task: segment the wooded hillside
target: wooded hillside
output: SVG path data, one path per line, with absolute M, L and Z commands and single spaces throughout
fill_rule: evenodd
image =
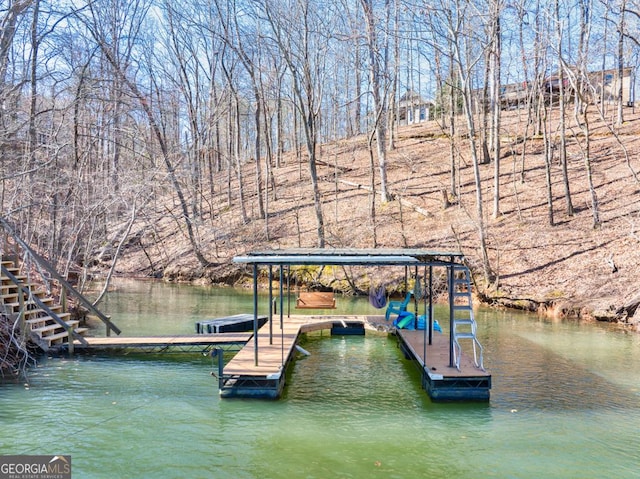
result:
M 623 320 L 634 314 L 638 303 L 638 271 L 639 120 L 633 105 L 638 62 L 640 7 L 635 0 L 614 2 L 466 0 L 462 1 L 364 0 L 205 0 L 99 0 L 92 2 L 33 0 L 0 2 L 0 198 L 4 217 L 28 243 L 81 285 L 90 275 L 130 274 L 174 280 L 234 283 L 242 274 L 229 259 L 250 249 L 269 247 L 421 247 L 463 250 L 473 267 L 478 292 L 487 302 Z M 346 278 L 322 278 L 340 289 L 358 289 L 357 272 Z
M 640 188 L 631 167 L 640 167 L 640 115 L 628 110 L 629 120 L 618 133 L 633 154 L 632 164 L 621 161 L 620 145 L 601 123 L 594 121 L 592 146 L 594 187 L 598 197 L 600 224 L 594 228 L 590 192 L 578 139 L 568 142 L 568 168 L 575 207 L 571 216 L 564 211 L 560 166 L 556 158 L 551 164 L 554 224 L 549 223 L 543 138 L 529 138 L 525 143 L 517 131 L 519 112 L 510 112 L 505 123 L 517 127 L 502 139 L 506 145 L 501 176 L 501 213 L 496 219 L 486 214 L 487 249 L 493 275 L 488 283 L 483 276 L 475 216 L 475 193 L 472 164 L 464 154 L 460 155 L 459 181 L 461 194 L 455 198 L 448 194 L 450 141 L 435 122 L 399 128 L 397 148 L 389 154 L 388 174 L 392 201 L 376 205 L 375 220 L 371 215 L 370 171 L 367 138 L 363 136 L 321 146 L 323 163 L 318 167 L 328 247 L 417 247 L 463 251 L 473 269 L 480 294 L 488 303 L 532 310 L 544 309 L 547 313 L 605 319 L 626 318 L 625 304 L 634 312 L 640 283 L 640 201 Z M 173 208 L 167 210 L 166 197 L 155 202 L 155 208 L 147 208 L 134 226 L 117 268 L 119 274 L 162 277 L 168 280 L 232 284 L 241 280 L 240 271 L 230 264 L 232 256 L 256 249 L 313 246 L 317 236 L 314 210 L 307 166 L 292 156 L 283 161 L 267 200 L 270 213 L 267 219 L 244 224 L 237 205 L 229 208 L 226 195 L 222 192 L 207 199 L 207 210 L 196 226 L 204 254 L 213 264 L 202 269 L 193 256 L 174 197 Z M 323 278 L 326 285 L 351 290 L 340 273 Z M 479 168 L 489 194 L 493 167 L 489 163 Z M 355 280 L 368 281 L 367 274 L 353 273 Z M 486 194 L 485 212 L 491 196 Z M 255 206 L 247 212 L 255 217 Z M 117 235 L 111 238 L 115 247 Z

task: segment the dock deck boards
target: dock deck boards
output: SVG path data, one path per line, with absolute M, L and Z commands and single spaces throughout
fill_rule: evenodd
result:
M 280 318 L 275 316 L 271 327 L 268 322 L 258 330 L 258 362 L 256 366 L 255 345 L 255 337 L 251 339 L 241 351 L 223 367 L 223 376 L 219 379 L 220 393 L 221 397 L 255 397 L 276 398 L 280 396 L 285 382 L 285 371 L 294 354 L 295 345 L 300 334 L 316 330 L 329 329 L 337 322 L 359 320 L 363 321 L 363 317 L 357 316 L 296 315 L 283 318 L 283 325 L 280 329 Z
M 460 363 L 460 371 L 449 365 L 449 339 L 448 335 L 437 332 L 433 333 L 431 345 L 427 344 L 427 355 L 425 361 L 424 354 L 424 330 L 398 330 L 398 334 L 403 338 L 405 342 L 410 348 L 421 366 L 426 366 L 430 371 L 452 377 L 481 376 L 490 376 L 490 374 L 475 367 L 472 357 L 472 353 L 470 344 L 463 344 L 463 352 Z M 465 350 L 464 346 L 469 346 Z
M 408 350 L 417 362 L 422 372 L 422 385 L 432 399 L 441 400 L 488 400 L 491 386 L 491 374 L 484 370 L 477 368 L 473 362 L 473 353 L 470 344 L 463 344 L 463 350 L 460 360 L 460 371 L 454 366 L 450 366 L 449 347 L 449 334 L 433 333 L 431 345 L 427 344 L 425 359 L 425 336 L 423 330 L 398 330 L 397 334 L 404 348 Z
M 253 337 L 246 345 L 230 362 L 226 364 L 224 370 L 225 374 L 253 376 L 262 374 L 267 375 L 278 374 L 286 363 L 296 343 L 297 338 L 301 333 L 324 329 L 330 329 L 334 322 L 342 320 L 344 316 L 306 316 L 301 315 L 284 318 L 283 327 L 281 331 L 278 316 L 273 321 L 273 332 L 270 342 L 269 323 L 262 326 L 258 332 L 258 366 L 255 365 L 255 358 L 254 349 L 255 341 Z M 349 318 L 357 318 L 355 315 Z
M 195 335 L 176 335 L 128 337 L 117 336 L 99 337 L 85 337 L 87 344 L 83 345 L 78 341 L 74 341 L 74 349 L 79 350 L 94 350 L 99 349 L 110 350 L 126 349 L 130 350 L 163 351 L 170 349 L 182 351 L 209 349 L 216 347 L 238 350 L 251 339 L 253 333 L 221 333 L 206 335 L 201 334 Z

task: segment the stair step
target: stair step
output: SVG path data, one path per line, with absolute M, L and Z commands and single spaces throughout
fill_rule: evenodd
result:
M 31 290 L 31 295 L 35 296 L 42 299 L 44 297 L 49 297 L 49 293 L 45 290 L 39 289 L 35 290 Z
M 49 346 L 53 345 L 54 343 L 58 343 L 62 342 L 61 340 L 68 337 L 68 332 L 64 331 L 59 333 L 43 337 L 42 340 L 47 342 Z
M 39 316 L 41 317 L 32 318 L 25 320 L 25 323 L 31 326 L 37 324 L 51 322 L 51 321 L 56 322 L 51 316 Z M 60 313 L 56 315 L 65 322 L 70 322 L 64 318 L 71 317 L 71 313 Z
M 48 315 L 50 310 L 56 314 L 62 314 L 62 307 L 59 305 L 52 305 L 47 307 L 47 311 L 40 308 L 36 308 L 28 309 L 24 310 L 25 315 L 32 316 L 39 314 Z M 16 310 L 15 312 L 20 312 Z
M 54 303 L 54 299 L 50 297 L 45 297 L 47 298 L 39 298 L 40 302 L 45 304 L 48 305 L 52 303 Z M 36 301 L 30 300 L 25 300 L 24 302 L 23 300 L 23 305 L 29 306 L 32 305 L 37 305 Z M 8 303 L 6 303 L 7 306 L 16 307 L 20 307 L 21 305 L 19 301 L 18 302 Z
M 53 323 L 45 326 L 40 327 L 32 329 L 31 328 L 31 332 L 37 334 L 43 339 L 48 336 L 43 333 L 48 333 L 54 331 L 58 329 L 65 329 L 57 323 Z M 79 322 L 78 320 L 67 321 L 67 324 L 72 327 L 78 326 Z
M 18 281 L 22 282 L 26 282 L 26 281 L 28 277 L 25 275 L 14 275 L 14 276 Z M 0 276 L 0 281 L 3 282 L 9 282 L 13 284 L 13 282 L 9 277 L 5 276 Z
M 43 337 L 42 340 L 47 342 L 50 346 L 54 344 L 61 344 L 65 342 L 64 339 L 68 338 L 69 334 L 65 331 L 52 335 Z M 78 333 L 80 329 L 88 329 L 86 328 L 79 328 L 74 331 Z
M 12 262 L 7 262 L 3 261 L 3 265 L 7 271 L 14 275 L 14 276 L 20 272 L 20 268 L 16 267 L 14 263 Z
M 21 311 L 19 306 L 10 306 L 9 304 L 5 304 L 6 310 L 15 314 L 23 313 L 24 317 L 27 319 L 37 316 L 42 315 L 47 315 L 48 313 L 41 309 L 37 308 L 32 308 L 30 309 L 26 308 Z

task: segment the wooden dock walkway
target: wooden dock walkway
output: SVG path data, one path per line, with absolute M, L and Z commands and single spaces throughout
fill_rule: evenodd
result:
M 287 366 L 293 358 L 298 337 L 303 333 L 332 328 L 334 323 L 351 322 L 363 322 L 363 316 L 353 316 L 300 315 L 283 318 L 283 326 L 281 330 L 279 317 L 275 317 L 271 327 L 268 323 L 261 327 L 257 334 L 258 352 L 256 357 L 255 336 L 246 345 L 229 363 L 224 366 L 223 374 L 219 379 L 220 397 L 253 397 L 276 398 L 280 396 L 285 384 L 285 374 Z
M 240 351 L 251 338 L 253 333 L 222 333 L 218 334 L 210 334 L 159 336 L 133 337 L 110 336 L 106 337 L 85 337 L 87 344 L 83 344 L 78 341 L 74 342 L 75 351 L 110 350 L 115 351 L 122 350 L 142 352 L 199 352 L 206 353 L 214 349 L 222 349 L 226 351 Z
M 288 365 L 295 356 L 295 345 L 301 333 L 317 330 L 329 329 L 342 323 L 363 323 L 374 329 L 376 324 L 384 324 L 384 317 L 376 316 L 294 316 L 284 319 L 282 331 L 277 318 L 272 327 L 273 334 L 269 334 L 269 324 L 264 325 L 258 332 L 258 354 L 256 359 L 255 338 L 251 339 L 241 351 L 225 366 L 219 379 L 220 395 L 224 397 L 253 397 L 276 398 L 280 396 L 285 384 L 285 373 Z M 491 386 L 491 375 L 487 372 L 476 368 L 469 356 L 464 351 L 460 365 L 460 371 L 449 365 L 449 343 L 447 334 L 434 333 L 432 344 L 427 344 L 425 362 L 424 331 L 397 330 L 399 344 L 407 359 L 415 360 L 422 373 L 422 385 L 427 391 L 432 399 L 443 400 L 488 400 Z

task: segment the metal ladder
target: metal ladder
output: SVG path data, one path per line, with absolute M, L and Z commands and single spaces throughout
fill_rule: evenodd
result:
M 453 276 L 452 283 L 453 311 L 454 316 L 452 333 L 454 346 L 453 351 L 456 368 L 460 371 L 460 360 L 462 353 L 462 348 L 459 340 L 471 340 L 473 351 L 474 364 L 478 368 L 484 371 L 483 360 L 483 348 L 476 336 L 477 330 L 477 324 L 474 318 L 474 314 L 472 302 L 472 294 L 469 268 L 463 265 L 455 265 L 452 272 Z

